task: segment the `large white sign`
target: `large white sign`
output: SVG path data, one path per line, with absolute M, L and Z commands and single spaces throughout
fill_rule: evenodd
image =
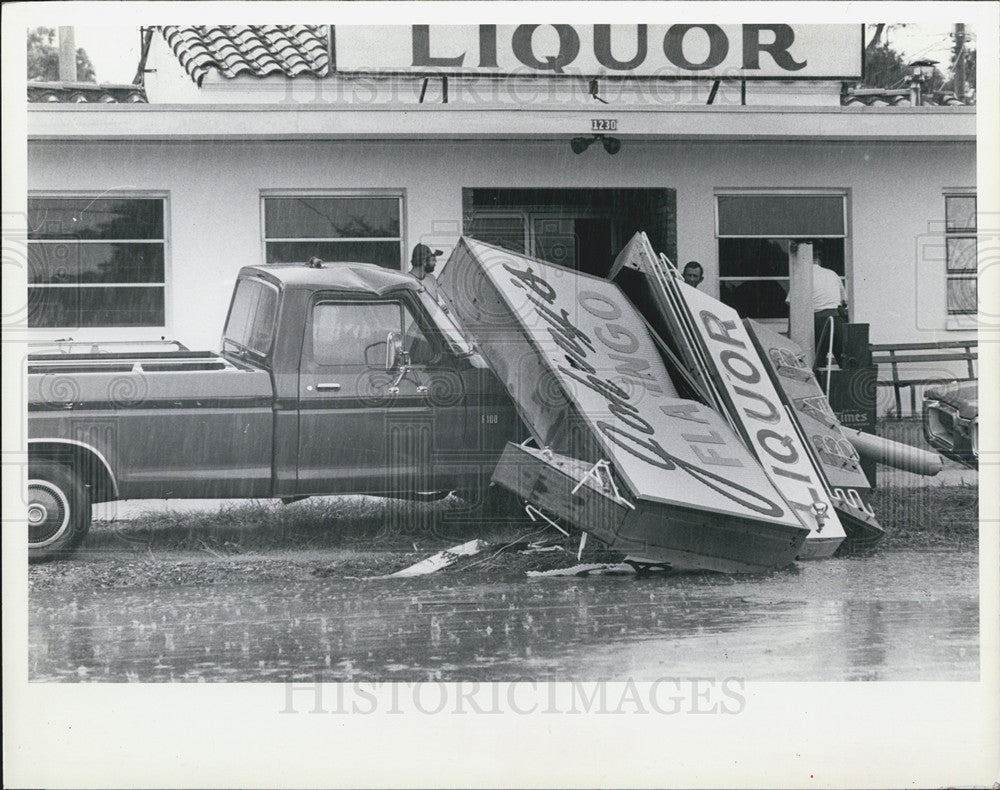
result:
M 807 449 L 770 378 L 767 370 L 737 312 L 719 301 L 675 279 L 673 283 L 693 317 L 693 323 L 718 374 L 717 380 L 728 397 L 733 415 L 739 419 L 747 439 L 771 478 L 812 531 L 811 536 L 844 538 L 844 533 L 822 478 L 814 466 Z
M 435 72 L 516 75 L 547 75 L 728 78 L 861 79 L 863 68 L 863 25 L 819 25 L 774 23 L 729 25 L 705 24 L 673 24 L 587 25 L 583 24 L 335 26 L 335 69 L 341 72 Z
M 640 316 L 614 284 L 467 240 L 468 245 L 567 394 L 575 402 L 636 497 L 798 527 L 802 525 L 761 468 L 719 414 L 704 405 L 678 397 Z
M 623 249 L 612 267 L 611 276 L 616 278 L 622 269 L 629 268 L 642 272 L 682 357 L 707 399 L 725 413 L 756 455 L 772 481 L 810 530 L 803 557 L 831 556 L 845 537 L 843 527 L 834 511 L 824 480 L 808 452 L 793 417 L 788 413 L 750 336 L 735 310 L 683 282 L 657 258 L 644 233 L 639 232 Z

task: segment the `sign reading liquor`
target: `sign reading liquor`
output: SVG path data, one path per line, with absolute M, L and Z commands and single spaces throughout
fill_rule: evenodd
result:
M 770 378 L 766 367 L 736 311 L 685 283 L 674 280 L 674 285 L 694 319 L 693 324 L 714 368 L 716 379 L 728 401 L 731 414 L 739 420 L 745 437 L 771 478 L 803 520 L 813 531 L 812 536 L 834 537 L 842 541 L 844 533 L 821 475 L 815 467 L 806 447 Z
M 802 525 L 762 469 L 719 414 L 703 404 L 680 398 L 637 311 L 614 284 L 464 238 L 446 267 L 479 266 L 510 309 L 526 342 L 524 353 L 538 354 L 596 437 L 608 460 L 612 460 L 634 495 L 646 500 L 717 512 L 801 529 Z M 484 331 L 476 337 L 488 358 L 498 333 Z M 453 302 L 464 298 L 461 292 L 452 295 Z M 552 399 L 554 409 L 561 408 L 559 399 Z M 456 303 L 460 316 L 466 306 Z
M 339 72 L 439 72 L 472 74 L 679 77 L 733 78 L 855 79 L 862 78 L 864 33 L 862 25 L 758 24 L 720 25 L 707 23 L 660 25 L 557 24 L 489 25 L 335 26 L 335 66 Z
M 833 509 L 824 478 L 810 456 L 792 414 L 788 413 L 751 338 L 736 312 L 732 308 L 686 284 L 663 264 L 654 253 L 645 234 L 636 234 L 615 260 L 609 277 L 618 278 L 624 268 L 640 271 L 653 297 L 654 310 L 658 311 L 678 349 L 684 365 L 688 367 L 706 399 L 729 417 L 734 427 L 757 456 L 771 480 L 811 531 L 807 538 L 803 557 L 831 556 L 845 537 L 842 525 Z

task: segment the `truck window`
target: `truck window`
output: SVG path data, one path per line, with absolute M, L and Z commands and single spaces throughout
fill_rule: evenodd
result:
M 223 350 L 246 350 L 265 357 L 270 352 L 278 301 L 278 291 L 272 286 L 255 279 L 241 279 L 237 284 L 223 336 Z
M 339 303 L 324 302 L 314 305 L 312 320 L 312 361 L 320 365 L 347 365 L 370 366 L 382 364 L 385 357 L 387 335 L 391 332 L 403 334 L 404 348 L 410 352 L 412 364 L 426 364 L 434 357 L 433 349 L 407 307 L 398 302 Z
M 473 342 L 467 335 L 452 312 L 444 309 L 438 301 L 425 290 L 420 290 L 418 295 L 422 303 L 429 313 L 431 317 L 440 329 L 452 350 L 458 356 L 467 356 L 473 353 L 475 349 Z

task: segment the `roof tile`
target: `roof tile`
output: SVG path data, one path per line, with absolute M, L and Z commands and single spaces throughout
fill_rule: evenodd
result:
M 229 79 L 245 74 L 262 77 L 274 74 L 284 74 L 290 77 L 305 75 L 326 76 L 330 69 L 327 33 L 328 27 L 324 25 L 266 25 L 260 26 L 165 26 L 160 28 L 162 35 L 194 82 L 200 86 L 208 73 L 212 70 Z
M 847 107 L 878 107 L 895 106 L 908 107 L 913 106 L 912 95 L 908 89 L 879 89 L 860 88 L 848 90 L 841 95 L 841 105 Z M 966 106 L 967 103 L 950 93 L 937 93 L 929 94 L 925 93 L 921 97 L 920 103 L 924 106 Z
M 28 103 L 147 103 L 144 87 L 137 85 L 105 84 L 70 82 L 29 82 L 27 86 Z

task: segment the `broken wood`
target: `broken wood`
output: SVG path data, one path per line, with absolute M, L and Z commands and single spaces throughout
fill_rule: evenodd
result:
M 449 566 L 456 562 L 460 557 L 471 556 L 479 553 L 489 545 L 485 540 L 476 539 L 466 543 L 446 549 L 411 566 L 391 574 L 373 578 L 392 578 L 409 577 L 430 574 Z

